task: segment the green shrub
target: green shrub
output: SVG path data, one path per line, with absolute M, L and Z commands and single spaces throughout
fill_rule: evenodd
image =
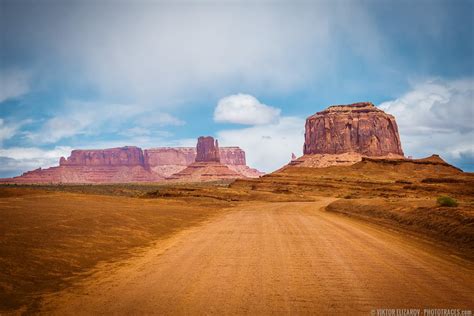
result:
M 437 202 L 440 206 L 453 207 L 457 206 L 458 204 L 456 200 L 455 199 L 448 196 L 441 196 L 437 198 Z

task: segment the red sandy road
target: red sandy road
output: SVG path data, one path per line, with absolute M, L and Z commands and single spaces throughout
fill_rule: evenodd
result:
M 179 234 L 147 252 L 143 257 L 131 259 L 124 265 L 96 275 L 77 287 L 48 299 L 44 307 L 43 313 L 68 314 L 268 314 L 272 313 L 367 314 L 374 308 L 454 308 L 473 309 L 474 277 L 474 264 L 454 258 L 440 250 L 425 250 L 421 243 L 352 219 L 318 210 L 331 200 L 327 199 L 314 203 L 263 203 L 245 206 L 204 225 Z

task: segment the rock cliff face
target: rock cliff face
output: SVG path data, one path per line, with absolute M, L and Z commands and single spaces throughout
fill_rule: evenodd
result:
M 183 170 L 195 161 L 197 154 L 196 147 L 163 147 L 161 148 L 155 148 L 144 150 L 145 162 L 152 171 L 165 177 L 169 177 Z M 220 162 L 236 172 L 247 177 L 257 177 L 264 174 L 255 169 L 249 168 L 246 164 L 246 158 L 245 153 L 240 147 L 219 147 L 219 152 Z
M 151 168 L 159 166 L 175 165 L 178 166 L 188 166 L 196 160 L 196 147 L 161 147 L 159 148 L 153 148 L 144 150 L 145 161 Z M 246 166 L 246 158 L 245 153 L 240 147 L 219 147 L 219 152 L 220 162 L 226 165 L 239 165 Z
M 0 182 L 19 183 L 117 183 L 140 182 L 154 182 L 164 180 L 164 177 L 151 172 L 140 166 L 60 166 L 44 169 L 40 168 L 32 171 L 25 172 L 23 175 L 9 179 L 4 179 Z
M 244 151 L 238 147 L 220 147 L 219 150 L 220 162 L 227 165 L 242 166 L 246 166 L 246 160 L 245 151 Z
M 220 158 L 219 151 L 218 141 L 211 137 L 210 136 L 206 137 L 202 136 L 198 138 L 198 142 L 196 148 L 197 153 L 196 157 L 195 162 L 220 162 Z
M 148 149 L 144 150 L 145 160 L 146 164 L 152 168 L 158 166 L 174 165 L 181 166 L 186 166 L 194 162 L 196 157 L 196 149 L 192 147 L 181 147 L 177 148 L 169 147 L 164 147 L 160 148 L 156 148 Z
M 242 172 L 237 169 L 233 170 L 228 166 L 220 162 L 220 156 L 218 143 L 219 142 L 212 137 L 199 137 L 196 148 L 196 157 L 195 162 L 191 164 L 184 169 L 172 175 L 167 179 L 172 180 L 186 182 L 193 182 L 210 181 L 243 178 L 247 176 Z
M 364 156 L 372 157 L 392 155 L 403 156 L 397 125 L 394 117 L 376 108 L 372 103 L 365 102 L 346 105 L 331 106 L 325 110 L 307 118 L 305 128 L 305 136 L 304 155 L 327 154 L 357 153 Z
M 134 146 L 126 146 L 126 147 L 106 149 L 90 150 L 74 150 L 71 152 L 71 156 L 66 159 L 62 156 L 59 162 L 61 166 L 145 166 L 145 161 L 142 149 Z

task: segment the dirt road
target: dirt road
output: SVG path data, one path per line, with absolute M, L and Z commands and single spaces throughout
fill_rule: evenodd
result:
M 331 200 L 324 199 L 314 203 L 264 203 L 245 206 L 203 225 L 183 232 L 151 249 L 141 257 L 133 259 L 116 267 L 104 266 L 102 273 L 98 273 L 79 286 L 48 299 L 44 307 L 44 313 L 69 314 L 265 314 L 272 313 L 367 314 L 375 308 L 474 308 L 474 263 L 452 257 L 446 252 L 426 246 L 421 242 L 349 218 L 319 210 Z

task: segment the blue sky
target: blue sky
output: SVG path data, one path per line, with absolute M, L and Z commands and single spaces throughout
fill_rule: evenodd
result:
M 55 165 L 61 155 L 67 155 L 74 148 L 104 148 L 134 144 L 145 148 L 165 146 L 193 146 L 200 135 L 216 136 L 222 145 L 239 145 L 247 151 L 248 165 L 271 172 L 288 161 L 292 152 L 300 156 L 303 148 L 304 118 L 330 105 L 370 101 L 397 117 L 405 155 L 421 157 L 437 153 L 450 162 L 466 170 L 474 171 L 474 100 L 474 1 L 269 1 L 257 4 L 250 1 L 66 1 L 0 1 L 0 176 L 13 176 L 30 169 Z

